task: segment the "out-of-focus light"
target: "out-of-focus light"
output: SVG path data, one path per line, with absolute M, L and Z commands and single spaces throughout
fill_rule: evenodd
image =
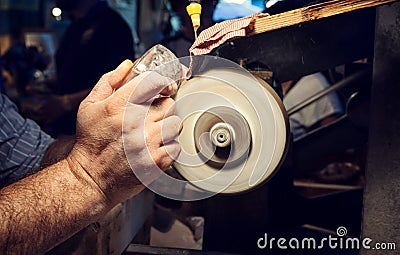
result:
M 60 8 L 56 7 L 55 6 L 52 10 L 52 15 L 55 17 L 60 17 L 62 13 L 62 10 Z
M 267 1 L 265 5 L 267 9 L 268 8 L 269 8 L 276 4 L 276 3 L 280 1 L 285 1 L 283 0 L 270 0 L 268 1 Z
M 244 0 L 224 0 L 221 2 L 231 3 L 242 4 L 249 1 Z

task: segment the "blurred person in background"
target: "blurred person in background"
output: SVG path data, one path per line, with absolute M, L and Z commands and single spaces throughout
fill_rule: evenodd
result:
M 325 126 L 333 122 L 344 113 L 344 109 L 342 101 L 340 99 L 339 94 L 335 91 L 332 92 L 324 96 L 300 110 L 294 113 L 289 116 L 290 127 L 294 140 L 306 134 L 312 130 L 319 127 Z M 320 72 L 304 76 L 297 80 L 291 80 L 282 83 L 283 97 L 283 101 L 284 105 L 287 110 L 302 102 L 311 96 L 330 87 L 331 85 L 325 76 Z
M 55 136 L 63 134 L 70 135 L 75 133 L 76 114 L 79 104 L 87 95 L 101 75 L 115 68 L 122 60 L 134 58 L 134 45 L 132 33 L 128 25 L 120 15 L 108 6 L 107 1 L 97 0 L 56 0 L 56 5 L 70 18 L 71 23 L 65 32 L 60 43 L 55 57 L 56 65 L 56 79 L 44 81 L 46 85 L 46 93 L 38 90 L 43 88 L 43 81 L 33 83 L 29 87 L 30 92 L 40 99 L 40 103 L 33 109 L 39 121 L 47 132 Z

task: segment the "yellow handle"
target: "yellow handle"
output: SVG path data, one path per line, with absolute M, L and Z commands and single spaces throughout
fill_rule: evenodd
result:
M 191 18 L 193 26 L 194 27 L 196 28 L 200 26 L 200 16 L 202 8 L 200 4 L 192 2 L 186 8 L 187 12 Z

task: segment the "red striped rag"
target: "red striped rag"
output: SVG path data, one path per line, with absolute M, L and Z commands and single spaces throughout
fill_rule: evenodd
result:
M 208 53 L 228 40 L 233 39 L 240 38 L 245 36 L 252 31 L 250 24 L 255 18 L 259 18 L 269 16 L 269 14 L 265 13 L 256 13 L 242 18 L 224 21 L 216 24 L 202 31 L 189 50 L 190 56 L 190 62 L 188 70 L 186 74 L 186 78 L 188 79 L 192 76 L 193 62 L 193 55 L 203 55 Z
M 201 55 L 209 53 L 212 50 L 222 44 L 227 40 L 234 39 L 246 36 L 252 29 L 250 25 L 254 18 L 259 18 L 269 16 L 269 14 L 265 13 L 257 13 L 239 19 L 229 20 L 218 23 L 213 26 L 206 29 L 202 31 L 191 47 L 189 51 L 191 55 Z

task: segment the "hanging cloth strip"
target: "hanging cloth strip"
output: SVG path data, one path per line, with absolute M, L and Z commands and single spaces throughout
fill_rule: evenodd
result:
M 269 14 L 265 13 L 257 13 L 252 15 L 237 19 L 224 21 L 216 24 L 208 28 L 201 32 L 197 39 L 193 44 L 189 50 L 191 55 L 201 55 L 209 53 L 212 50 L 222 44 L 228 40 L 233 39 L 244 37 L 253 30 L 252 23 L 254 19 L 269 16 Z
M 191 58 L 190 63 L 189 70 L 186 76 L 189 79 L 192 73 L 193 61 L 192 56 L 202 55 L 210 53 L 214 49 L 230 39 L 235 39 L 239 38 L 244 37 L 250 33 L 253 29 L 253 23 L 256 18 L 260 18 L 270 16 L 266 13 L 257 13 L 252 15 L 237 19 L 224 21 L 216 24 L 202 31 L 189 50 Z

